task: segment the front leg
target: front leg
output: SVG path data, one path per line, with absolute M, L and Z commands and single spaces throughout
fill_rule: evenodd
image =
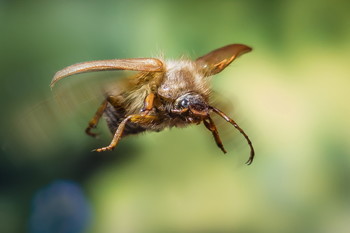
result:
M 207 118 L 203 120 L 203 122 L 207 129 L 211 131 L 215 140 L 215 141 L 217 145 L 223 152 L 224 153 L 226 153 L 226 150 L 225 150 L 222 142 L 220 138 L 216 127 L 212 119 L 208 116 Z
M 141 115 L 146 115 L 153 109 L 154 105 L 155 94 L 153 93 L 151 93 L 147 95 L 144 101 L 144 106 L 141 110 Z

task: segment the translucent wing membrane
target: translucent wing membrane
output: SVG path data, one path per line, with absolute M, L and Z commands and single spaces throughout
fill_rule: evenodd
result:
M 54 76 L 51 82 L 50 86 L 53 87 L 56 82 L 68 76 L 81 73 L 88 72 L 96 71 L 117 70 L 124 70 L 141 71 L 154 72 L 163 70 L 163 64 L 160 60 L 153 58 L 136 58 L 132 59 L 122 59 L 102 60 L 85 62 L 72 65 L 65 68 L 57 72 Z
M 253 49 L 243 44 L 232 44 L 215 50 L 203 56 L 196 59 L 196 62 L 205 76 L 210 76 L 216 74 L 220 72 L 224 69 L 236 58 L 245 53 L 249 52 Z

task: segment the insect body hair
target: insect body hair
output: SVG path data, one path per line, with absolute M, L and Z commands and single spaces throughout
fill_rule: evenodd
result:
M 165 66 L 165 71 L 162 83 L 158 89 L 158 94 L 166 98 L 172 99 L 176 99 L 180 96 L 191 91 L 202 95 L 207 100 L 210 92 L 209 78 L 202 75 L 199 71 L 196 63 L 190 60 L 168 60 L 164 62 Z

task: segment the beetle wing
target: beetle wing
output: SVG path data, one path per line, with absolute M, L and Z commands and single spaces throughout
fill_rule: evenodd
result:
M 210 76 L 216 74 L 220 72 L 224 69 L 236 58 L 245 53 L 249 52 L 253 49 L 243 44 L 229 44 L 231 45 L 224 46 L 196 59 L 196 63 L 200 68 L 200 69 L 204 74 L 206 76 Z
M 85 62 L 72 65 L 65 68 L 57 72 L 54 76 L 50 84 L 51 88 L 53 87 L 56 82 L 68 76 L 81 73 L 88 72 L 96 71 L 117 70 L 127 70 L 138 71 L 155 72 L 163 70 L 163 64 L 160 60 L 153 58 L 136 58 L 132 59 L 122 59 L 102 60 Z

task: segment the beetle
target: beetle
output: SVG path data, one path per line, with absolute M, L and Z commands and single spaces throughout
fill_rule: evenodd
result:
M 55 83 L 64 78 L 72 75 L 87 72 L 113 70 L 123 70 L 140 71 L 135 75 L 127 78 L 116 88 L 105 92 L 106 97 L 89 123 L 85 133 L 91 136 L 97 136 L 92 131 L 97 125 L 103 114 L 110 130 L 114 136 L 109 145 L 94 150 L 98 152 L 113 150 L 117 145 L 121 138 L 147 131 L 154 131 L 158 132 L 166 128 L 179 127 L 185 127 L 189 125 L 203 123 L 207 129 L 211 132 L 218 147 L 226 154 L 226 151 L 220 138 L 218 131 L 210 114 L 215 113 L 235 127 L 245 138 L 250 148 L 250 155 L 246 164 L 250 165 L 254 158 L 255 152 L 251 141 L 248 136 L 233 119 L 217 108 L 209 104 L 211 91 L 210 82 L 210 77 L 222 71 L 236 58 L 252 50 L 249 46 L 241 44 L 231 44 L 210 52 L 194 60 L 185 59 L 175 60 L 167 60 L 155 58 L 143 58 L 121 59 L 90 61 L 71 65 L 57 72 L 52 79 L 50 86 L 53 87 Z

